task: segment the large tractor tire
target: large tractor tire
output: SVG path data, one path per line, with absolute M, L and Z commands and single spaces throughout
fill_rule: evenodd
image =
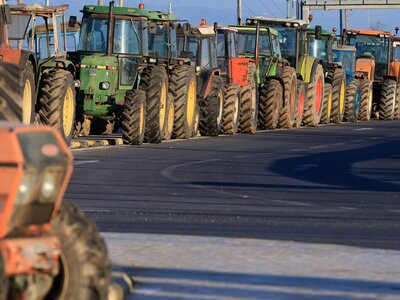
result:
M 170 140 L 172 136 L 173 132 L 174 122 L 175 111 L 175 107 L 172 95 L 170 94 L 172 93 L 168 93 L 167 110 L 167 116 L 165 129 L 164 133 L 163 140 Z
M 372 110 L 373 96 L 373 87 L 372 82 L 366 79 L 362 79 L 361 81 L 360 79 L 360 94 L 361 92 L 360 107 L 359 120 L 364 121 L 369 121 L 371 117 Z
M 61 245 L 60 272 L 55 279 L 46 300 L 55 299 L 73 300 L 80 299 L 92 299 L 107 300 L 111 272 L 110 267 L 111 265 L 108 256 L 106 245 L 97 228 L 94 222 L 85 216 L 84 213 L 72 204 L 68 203 L 63 203 L 51 229 L 51 234 L 59 238 Z
M 283 106 L 281 109 L 279 119 L 279 127 L 288 129 L 292 128 L 295 121 L 295 112 L 297 84 L 296 70 L 293 68 L 286 65 L 283 69 L 282 78 L 284 85 L 284 97 Z
M 304 110 L 305 100 L 307 96 L 306 94 L 307 84 L 305 83 L 301 80 L 297 80 L 296 102 L 295 109 L 295 121 L 293 126 L 297 128 L 299 128 L 300 127 L 302 123 Z
M 5 266 L 2 255 L 0 253 L 0 300 L 7 300 L 8 298 L 9 281 L 5 273 Z
M 168 84 L 168 75 L 164 67 L 156 66 L 149 66 L 143 71 L 141 79 L 141 87 L 146 93 L 147 104 L 146 109 L 145 136 L 145 141 L 151 143 L 161 143 L 163 138 L 166 124 L 167 114 Z
M 259 116 L 260 128 L 265 129 L 275 129 L 278 127 L 281 108 L 282 108 L 283 96 L 283 88 L 281 84 L 278 80 L 274 79 L 267 79 L 264 85 L 261 89 L 260 93 Z
M 385 79 L 382 86 L 380 95 L 379 104 L 379 119 L 382 120 L 393 120 L 395 110 L 395 106 L 397 93 L 397 84 L 395 80 L 389 79 Z
M 332 98 L 331 121 L 334 123 L 339 123 L 343 121 L 345 108 L 346 86 L 346 77 L 343 69 L 337 68 L 333 74 L 332 85 Z
M 17 122 L 21 122 L 22 118 L 22 108 L 20 99 L 22 95 L 22 87 L 21 83 L 20 70 L 18 66 L 16 65 L 5 63 L 0 62 L 0 120 L 2 121 Z
M 173 133 L 173 137 L 179 139 L 188 139 L 192 137 L 193 133 L 193 124 L 195 116 L 197 92 L 196 89 L 196 77 L 194 68 L 187 65 L 181 65 L 173 68 L 171 72 L 169 90 L 173 97 L 175 108 L 174 126 Z
M 34 72 L 33 67 L 30 61 L 27 61 L 24 69 L 22 75 L 22 84 L 23 88 L 22 105 L 22 123 L 27 125 L 35 122 L 35 115 L 36 93 L 35 76 Z
M 225 134 L 236 134 L 239 128 L 240 120 L 240 86 L 236 84 L 232 83 L 225 86 L 225 101 L 224 106 L 223 123 L 221 132 Z
M 146 108 L 146 93 L 142 90 L 138 89 L 126 92 L 125 96 L 124 105 L 122 116 L 122 135 L 124 144 L 135 145 L 139 145 L 143 143 L 145 134 Z
M 358 80 L 354 80 L 349 84 L 347 85 L 346 90 L 345 109 L 344 116 L 344 120 L 347 122 L 356 122 L 358 119 L 360 114 L 361 96 L 360 85 Z
M 239 131 L 242 133 L 248 133 L 253 134 L 256 132 L 258 123 L 258 91 L 256 77 L 256 65 L 250 62 L 248 72 L 248 85 L 241 88 L 241 95 L 240 120 Z
M 330 119 L 332 103 L 332 85 L 329 83 L 325 83 L 324 92 L 324 98 L 322 106 L 322 111 L 321 115 L 320 124 L 326 124 L 330 123 Z
M 324 95 L 324 73 L 322 65 L 318 64 L 315 72 L 314 76 L 310 82 L 307 87 L 307 99 L 304 111 L 303 124 L 307 126 L 317 126 L 319 123 L 321 118 L 322 106 Z
M 221 130 L 224 111 L 224 84 L 222 78 L 218 76 L 214 76 L 212 80 L 212 85 L 211 90 L 208 96 L 203 99 L 200 104 L 200 117 L 199 128 L 201 135 L 210 136 L 218 136 Z
M 40 119 L 42 124 L 55 127 L 62 135 L 69 146 L 74 133 L 75 111 L 76 106 L 75 93 L 75 87 L 72 74 L 68 71 L 61 69 L 53 69 L 42 75 L 43 80 L 41 86 L 41 93 L 39 101 L 40 106 L 39 111 Z
M 400 120 L 400 84 L 398 84 L 397 87 L 397 93 L 395 106 L 395 110 L 393 119 L 396 120 Z
M 200 109 L 198 105 L 196 105 L 195 115 L 193 124 L 192 133 L 192 137 L 194 137 L 198 136 L 199 132 L 200 113 Z

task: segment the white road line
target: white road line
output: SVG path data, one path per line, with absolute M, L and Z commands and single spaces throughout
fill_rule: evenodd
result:
M 354 131 L 360 131 L 373 130 L 373 128 L 365 127 L 361 128 L 354 129 Z
M 84 161 L 74 161 L 73 164 L 75 165 L 90 164 L 98 163 L 101 161 L 97 160 L 88 160 Z

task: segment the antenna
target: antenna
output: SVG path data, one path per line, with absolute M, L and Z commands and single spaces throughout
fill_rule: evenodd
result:
M 169 11 L 168 9 L 169 14 L 172 14 L 172 1 L 169 1 Z

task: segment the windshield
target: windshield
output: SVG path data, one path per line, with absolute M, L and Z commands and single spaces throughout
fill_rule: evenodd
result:
M 242 55 L 247 54 L 255 54 L 256 36 L 256 32 L 243 32 L 243 31 L 238 33 L 238 53 Z M 265 31 L 260 33 L 260 40 L 259 53 L 260 55 L 264 55 L 270 57 L 271 53 L 270 36 L 268 32 Z
M 82 26 L 78 49 L 78 51 L 102 52 L 106 52 L 107 48 L 108 19 L 104 18 L 97 18 L 87 17 L 82 19 Z M 113 53 L 118 54 L 141 54 L 140 21 L 129 19 L 115 19 L 114 36 L 114 40 Z
M 309 36 L 308 43 L 309 55 L 320 59 L 323 61 L 327 61 L 326 41 L 324 40 L 316 40 L 314 36 Z
M 375 75 L 378 78 L 382 78 L 387 73 L 388 63 L 389 43 L 389 39 L 386 37 L 363 35 L 348 35 L 348 45 L 356 47 L 356 54 L 357 58 L 362 56 L 366 57 L 370 57 L 374 59 L 376 64 Z
M 296 54 L 297 36 L 297 32 L 295 28 L 285 27 L 275 27 L 274 29 L 278 30 L 279 40 L 282 56 L 285 58 L 289 61 L 291 66 L 296 66 Z
M 158 25 L 154 23 L 151 23 L 149 27 L 149 49 L 150 53 L 162 58 L 167 58 L 168 54 L 168 30 L 167 26 L 163 25 Z

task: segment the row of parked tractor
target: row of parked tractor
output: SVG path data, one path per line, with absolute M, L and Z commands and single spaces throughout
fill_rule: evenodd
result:
M 18 65 L 20 72 L 13 71 L 11 65 L 2 63 L 0 71 L 8 76 L 15 73 L 20 77 L 3 89 L 22 95 L 0 112 L 25 123 L 37 123 L 55 126 L 69 143 L 73 137 L 121 132 L 125 144 L 157 143 L 171 138 L 186 139 L 199 135 L 216 136 L 220 134 L 253 133 L 258 129 L 288 128 L 360 120 L 367 121 L 372 117 L 386 120 L 399 119 L 399 43 L 391 33 L 365 30 L 347 30 L 340 36 L 316 26 L 312 28 L 309 21 L 285 18 L 249 17 L 244 25 L 223 26 L 218 24 L 206 25 L 204 19 L 199 27 L 180 21 L 173 13 L 148 10 L 141 4 L 138 8 L 117 6 L 111 1 L 109 6 L 85 5 L 81 22 L 72 16 L 67 23 L 64 18 L 68 6 L 46 7 L 21 5 L 15 6 L 2 5 L 1 26 L 7 26 L 8 31 L 2 31 L 0 53 L 4 62 Z M 38 25 L 40 18 L 44 19 L 44 25 Z

